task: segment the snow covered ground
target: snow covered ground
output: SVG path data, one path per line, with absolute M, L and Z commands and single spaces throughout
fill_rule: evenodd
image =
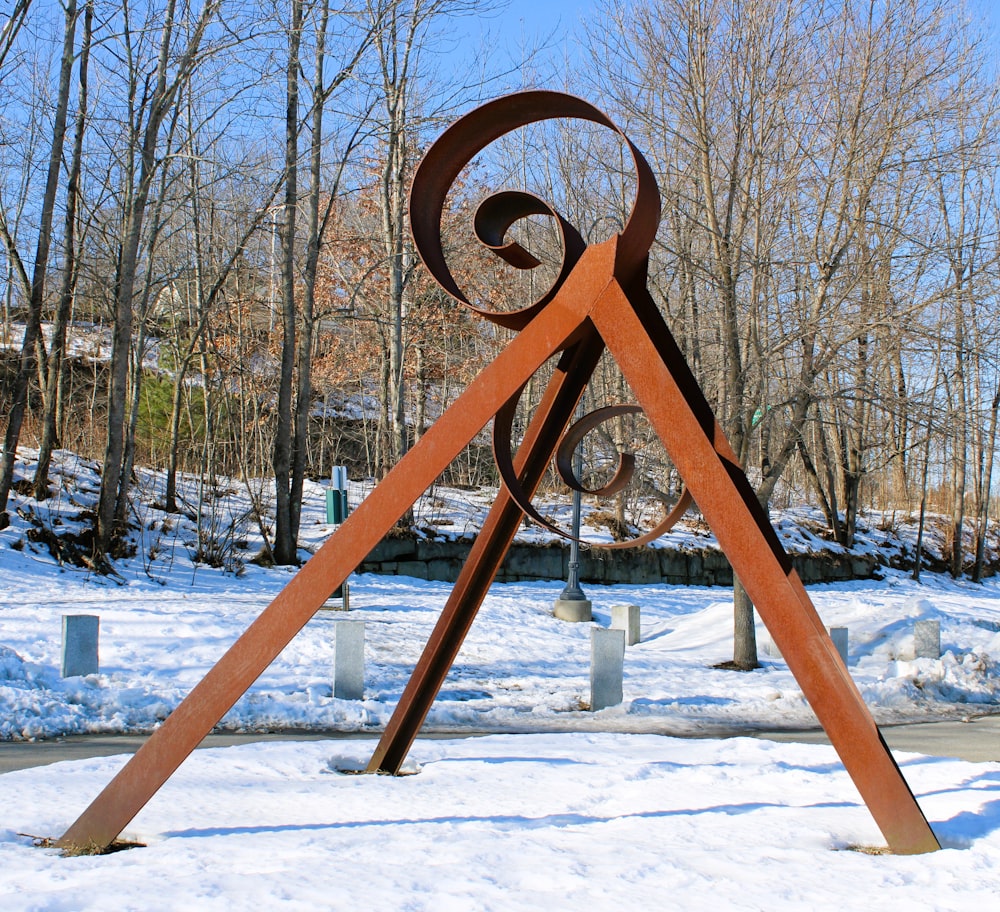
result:
M 17 833 L 58 834 L 122 764 L 122 758 L 66 763 L 0 776 L 0 906 L 6 910 L 377 910 L 427 910 L 432 912 L 655 909 L 828 910 L 982 910 L 994 908 L 1000 879 L 1000 766 L 902 755 L 902 768 L 945 849 L 931 855 L 903 857 L 865 854 L 852 848 L 881 844 L 880 836 L 831 748 L 749 740 L 680 740 L 647 735 L 570 733 L 555 735 L 499 735 L 461 741 L 419 741 L 412 754 L 411 775 L 397 778 L 343 775 L 366 761 L 370 744 L 338 741 L 275 743 L 196 751 L 126 831 L 148 846 L 101 857 L 64 858 Z
M 665 737 L 735 729 L 811 726 L 815 720 L 781 658 L 762 653 L 763 668 L 743 675 L 711 667 L 731 656 L 731 595 L 724 589 L 665 587 L 588 587 L 598 625 L 607 625 L 612 604 L 638 604 L 642 613 L 642 641 L 626 651 L 623 705 L 589 713 L 589 628 L 551 617 L 560 582 L 495 585 L 429 718 L 429 729 L 497 731 L 484 739 L 419 741 L 411 755 L 410 777 L 346 776 L 367 763 L 372 741 L 342 740 L 269 743 L 201 751 L 192 757 L 125 831 L 148 847 L 97 858 L 63 858 L 31 840 L 60 835 L 125 761 L 120 757 L 66 763 L 0 775 L 0 909 L 347 909 L 432 910 L 619 909 L 626 904 L 685 909 L 963 909 L 992 906 L 1000 886 L 1000 765 L 897 754 L 905 775 L 945 849 L 931 856 L 896 858 L 848 850 L 883 841 L 831 748 L 751 740 Z M 0 534 L 0 739 L 45 738 L 63 733 L 147 731 L 164 718 L 290 577 L 290 571 L 241 564 L 239 575 L 190 562 L 199 537 L 182 523 L 169 528 L 146 506 L 137 555 L 116 565 L 121 578 L 102 577 L 57 561 L 30 529 L 65 526 L 93 495 L 77 471 L 58 498 L 40 505 L 15 497 L 11 527 Z M 849 668 L 879 722 L 955 717 L 1000 711 L 1000 582 L 972 585 L 926 574 L 920 584 L 890 571 L 884 581 L 810 587 L 825 623 L 850 628 Z M 366 575 L 352 578 L 350 619 L 366 621 L 366 687 L 363 701 L 335 700 L 331 688 L 332 627 L 348 614 L 321 611 L 223 720 L 225 729 L 379 729 L 388 718 L 450 588 L 444 584 Z M 98 614 L 101 622 L 101 673 L 63 680 L 59 677 L 61 616 L 70 613 Z M 940 660 L 913 659 L 913 621 L 939 619 L 944 653 Z M 330 531 L 311 513 L 305 529 L 315 542 Z
M 731 657 L 731 598 L 726 589 L 667 587 L 588 587 L 597 624 L 608 626 L 611 604 L 639 604 L 643 641 L 627 650 L 622 706 L 589 713 L 590 625 L 560 622 L 551 615 L 552 603 L 563 587 L 556 582 L 495 585 L 429 718 L 429 728 L 510 731 L 592 730 L 682 734 L 745 726 L 773 728 L 815 726 L 815 718 L 782 659 L 762 653 L 763 668 L 743 675 L 711 667 Z M 149 731 L 169 713 L 290 578 L 290 572 L 251 567 L 238 579 L 209 568 L 178 570 L 166 584 L 140 576 L 121 584 L 75 570 L 60 571 L 35 556 L 0 548 L 0 739 L 42 738 L 68 733 Z M 895 573 L 885 581 L 811 587 L 811 593 L 825 622 L 849 629 L 849 667 L 879 722 L 964 716 L 999 709 L 1000 584 L 951 584 L 929 574 L 920 586 Z M 363 574 L 351 578 L 351 613 L 333 610 L 320 612 L 224 719 L 221 727 L 232 730 L 318 729 L 372 730 L 385 724 L 447 596 L 449 584 Z M 347 617 L 366 622 L 366 690 L 363 702 L 337 700 L 332 695 L 333 626 Z M 97 614 L 100 618 L 100 675 L 60 679 L 61 619 L 63 614 Z M 944 653 L 940 660 L 913 659 L 913 620 L 939 619 Z M 758 637 L 765 648 L 770 640 L 761 626 Z
M 427 724 L 439 732 L 458 727 L 492 731 L 589 730 L 683 734 L 746 726 L 773 728 L 815 726 L 815 719 L 781 657 L 765 653 L 771 641 L 762 626 L 758 630 L 763 668 L 743 675 L 711 666 L 732 657 L 732 596 L 725 588 L 649 586 L 588 587 L 598 625 L 609 626 L 612 604 L 640 605 L 642 641 L 626 653 L 623 705 L 596 713 L 585 711 L 589 698 L 590 624 L 565 624 L 550 613 L 563 584 L 538 582 L 497 585 L 492 589 Z M 154 579 L 133 570 L 122 582 L 55 565 L 46 554 L 0 548 L 0 739 L 44 738 L 67 733 L 148 731 L 164 718 L 292 576 L 290 571 L 248 566 L 239 577 L 177 561 L 168 576 Z M 887 580 L 811 587 L 811 594 L 826 624 L 849 628 L 849 668 L 879 722 L 950 717 L 1000 710 L 1000 583 L 955 583 L 927 573 L 919 585 L 901 574 L 889 573 Z M 386 723 L 450 590 L 449 584 L 373 575 L 355 575 L 351 581 L 351 611 L 322 610 L 223 720 L 222 728 L 234 730 L 303 729 L 373 730 Z M 363 702 L 343 701 L 332 697 L 333 627 L 346 617 L 366 623 L 366 693 Z M 64 614 L 97 614 L 100 618 L 100 675 L 60 678 L 61 619 Z M 919 619 L 939 620 L 944 654 L 939 660 L 913 658 L 913 622 Z

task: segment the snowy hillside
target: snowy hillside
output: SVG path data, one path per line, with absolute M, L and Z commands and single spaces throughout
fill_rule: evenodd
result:
M 75 518 L 92 506 L 98 482 L 92 468 L 61 453 L 59 494 L 40 505 L 23 498 L 0 542 L 0 739 L 45 738 L 67 732 L 146 732 L 162 720 L 291 577 L 291 569 L 265 569 L 245 560 L 255 550 L 248 498 L 233 484 L 213 499 L 200 527 L 190 518 L 166 516 L 154 507 L 156 478 L 144 477 L 139 488 L 134 557 L 116 562 L 117 577 L 104 577 L 72 564 L 73 551 L 53 548 L 51 532 L 70 542 Z M 642 641 L 626 653 L 623 705 L 589 713 L 589 625 L 560 622 L 550 612 L 562 582 L 495 584 L 427 723 L 432 729 L 547 731 L 573 729 L 674 733 L 815 725 L 813 714 L 762 626 L 757 630 L 763 668 L 741 676 L 712 666 L 731 657 L 731 593 L 725 588 L 653 586 L 589 587 L 597 624 L 607 625 L 613 604 L 635 604 L 641 607 Z M 977 585 L 927 573 L 919 584 L 889 569 L 884 580 L 811 587 L 811 594 L 826 625 L 849 628 L 849 667 L 878 721 L 960 717 L 1000 709 L 1000 581 Z M 334 699 L 331 686 L 332 628 L 345 614 L 332 610 L 319 613 L 225 718 L 221 726 L 234 730 L 316 729 L 371 730 L 384 726 L 450 589 L 447 584 L 367 574 L 351 578 L 351 618 L 366 621 L 366 695 L 361 702 Z M 99 675 L 60 679 L 61 616 L 76 613 L 100 615 L 101 663 Z M 913 623 L 922 620 L 940 620 L 943 657 L 914 659 Z M 331 532 L 321 512 L 322 490 L 314 484 L 308 493 L 303 538 L 314 547 Z M 458 518 L 457 500 L 465 492 L 437 492 L 432 496 Z M 215 541 L 219 567 L 192 562 Z M 784 520 L 778 523 L 786 540 L 805 536 L 800 527 Z M 467 500 L 467 513 L 474 514 L 480 504 Z

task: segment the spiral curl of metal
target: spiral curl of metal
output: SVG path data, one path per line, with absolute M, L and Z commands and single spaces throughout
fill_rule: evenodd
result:
M 578 232 L 549 205 L 532 194 L 520 191 L 503 191 L 485 199 L 475 215 L 475 231 L 480 242 L 517 268 L 534 268 L 539 261 L 518 244 L 505 242 L 506 231 L 517 221 L 530 215 L 547 215 L 555 219 L 562 239 L 563 259 L 555 284 L 540 298 L 519 310 L 500 312 L 474 306 L 459 287 L 450 270 L 445 257 L 441 234 L 442 218 L 447 195 L 459 174 L 480 151 L 511 131 L 536 122 L 560 118 L 583 119 L 612 129 L 630 150 L 636 178 L 636 194 L 631 213 L 620 235 L 624 255 L 645 259 L 659 224 L 660 198 L 654 174 L 639 150 L 606 114 L 581 98 L 560 92 L 536 90 L 511 94 L 483 105 L 453 123 L 428 150 L 414 174 L 409 201 L 411 229 L 417 249 L 433 278 L 450 296 L 490 322 L 515 330 L 523 329 L 538 312 L 550 302 L 586 247 Z
M 512 459 L 513 422 L 522 389 L 497 412 L 494 424 L 494 450 L 497 466 L 506 488 L 521 510 L 536 523 L 554 534 L 582 545 L 610 549 L 635 548 L 666 535 L 692 504 L 692 498 L 685 487 L 678 501 L 658 524 L 643 534 L 625 541 L 609 543 L 589 543 L 569 533 L 543 516 L 531 502 L 530 496 L 518 478 Z M 571 489 L 596 496 L 610 497 L 626 487 L 634 476 L 635 458 L 631 453 L 620 453 L 616 471 L 606 483 L 596 488 L 587 488 L 574 472 L 573 459 L 576 449 L 588 433 L 603 423 L 621 415 L 643 413 L 638 405 L 617 405 L 603 407 L 586 414 L 569 427 L 561 439 L 556 455 L 556 467 L 561 478 Z

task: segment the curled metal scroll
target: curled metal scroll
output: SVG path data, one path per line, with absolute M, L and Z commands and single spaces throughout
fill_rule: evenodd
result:
M 636 195 L 628 221 L 620 234 L 622 257 L 630 261 L 625 265 L 636 266 L 645 258 L 656 234 L 660 213 L 660 197 L 653 172 L 639 150 L 605 113 L 582 99 L 563 93 L 539 90 L 516 93 L 485 104 L 456 121 L 432 144 L 415 172 L 410 195 L 410 223 L 419 254 L 437 283 L 453 298 L 491 322 L 516 330 L 523 329 L 535 314 L 551 300 L 585 246 L 576 231 L 547 204 L 532 195 L 518 191 L 505 191 L 486 199 L 476 216 L 476 232 L 480 240 L 517 268 L 530 268 L 538 262 L 520 246 L 505 243 L 504 232 L 517 220 L 533 214 L 544 214 L 556 218 L 563 239 L 563 263 L 555 283 L 542 298 L 517 311 L 501 312 L 475 307 L 460 289 L 446 262 L 441 235 L 441 222 L 447 195 L 458 175 L 474 156 L 504 135 L 516 129 L 540 121 L 559 118 L 582 119 L 605 126 L 615 132 L 630 151 L 636 178 Z
M 555 220 L 559 231 L 563 257 L 558 275 L 552 285 L 538 300 L 518 310 L 503 312 L 486 311 L 467 303 L 469 307 L 488 320 L 511 329 L 520 329 L 552 299 L 581 256 L 586 246 L 578 231 L 563 217 L 539 197 L 523 191 L 502 191 L 486 198 L 478 207 L 474 220 L 474 230 L 480 242 L 512 266 L 519 269 L 532 269 L 540 265 L 540 261 L 518 243 L 506 241 L 506 232 L 516 222 L 531 215 L 547 215 Z
M 520 392 L 508 400 L 497 413 L 494 424 L 494 451 L 496 463 L 505 486 L 518 507 L 537 524 L 561 537 L 587 546 L 608 549 L 634 548 L 656 540 L 668 532 L 692 504 L 692 499 L 685 486 L 678 501 L 656 526 L 640 536 L 626 541 L 607 543 L 586 542 L 563 529 L 543 516 L 533 505 L 529 493 L 520 482 L 512 461 L 513 422 L 520 396 Z M 587 488 L 576 475 L 573 466 L 573 455 L 585 436 L 601 424 L 620 415 L 642 413 L 642 409 L 635 405 L 618 405 L 600 408 L 585 415 L 568 428 L 561 440 L 556 455 L 557 470 L 561 478 L 571 489 L 592 495 L 609 497 L 623 489 L 632 479 L 635 467 L 635 456 L 630 453 L 620 453 L 618 467 L 609 481 L 597 488 Z
M 600 408 L 583 416 L 568 429 L 561 440 L 556 453 L 556 464 L 558 473 L 564 482 L 572 489 L 580 492 L 609 497 L 625 488 L 633 476 L 635 467 L 635 458 L 632 453 L 624 452 L 619 454 L 619 465 L 611 479 L 601 487 L 594 489 L 587 489 L 576 476 L 573 463 L 576 450 L 587 434 L 603 423 L 623 414 L 641 414 L 641 408 L 634 405 L 619 405 Z

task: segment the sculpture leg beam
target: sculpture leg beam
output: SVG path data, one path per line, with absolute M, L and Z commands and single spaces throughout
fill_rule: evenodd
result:
M 786 555 L 666 327 L 644 290 L 627 298 L 621 288 L 613 284 L 602 295 L 590 315 L 740 579 L 892 849 L 896 854 L 914 854 L 936 850 L 940 847 Z
M 458 653 L 517 531 L 523 512 L 506 490 L 501 488 L 409 681 L 368 766 L 368 771 L 397 774 Z M 525 489 L 532 494 L 541 479 L 603 350 L 603 343 L 592 331 L 585 339 L 564 353 L 518 451 L 515 468 Z

